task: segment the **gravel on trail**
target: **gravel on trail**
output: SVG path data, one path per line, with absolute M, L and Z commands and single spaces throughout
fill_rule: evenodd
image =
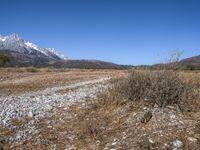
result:
M 66 107 L 73 103 L 77 101 L 84 100 L 84 98 L 89 97 L 94 97 L 97 92 L 101 89 L 107 88 L 106 87 L 106 81 L 110 79 L 107 77 L 101 77 L 101 78 L 85 81 L 75 83 L 71 84 L 68 84 L 64 86 L 48 88 L 41 91 L 31 92 L 24 93 L 19 95 L 5 95 L 0 97 L 0 103 L 1 101 L 0 110 L 0 125 L 7 126 L 9 126 L 9 120 L 12 119 L 19 119 L 25 117 L 30 117 L 34 119 L 36 119 L 44 117 L 47 115 L 51 115 L 52 113 L 56 113 L 56 110 L 61 107 Z M 65 94 L 65 92 L 58 92 L 63 90 L 67 90 Z

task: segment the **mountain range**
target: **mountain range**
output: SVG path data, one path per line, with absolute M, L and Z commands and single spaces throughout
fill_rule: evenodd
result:
M 105 68 L 112 69 L 119 69 L 132 67 L 132 66 L 113 64 L 115 63 L 96 60 L 72 60 L 60 53 L 56 50 L 53 48 L 43 48 L 29 41 L 25 40 L 18 35 L 16 34 L 11 34 L 13 35 L 5 36 L 1 36 L 0 34 L 0 54 L 3 54 L 8 56 L 10 60 L 10 62 L 5 66 L 12 67 L 27 67 L 31 66 L 36 67 L 55 67 L 80 68 L 105 69 Z M 200 69 L 200 55 L 196 56 L 184 59 L 179 62 L 179 67 L 183 69 L 188 69 L 193 70 Z
M 7 50 L 17 52 L 22 54 L 26 54 L 33 57 L 37 57 L 42 59 L 57 60 L 65 60 L 66 58 L 65 56 L 59 53 L 59 52 L 52 48 L 42 48 L 28 41 L 26 41 L 20 37 L 16 34 L 13 34 L 9 36 L 0 36 L 0 50 Z
M 184 69 L 196 70 L 200 70 L 200 55 L 195 56 L 191 57 L 181 60 L 179 63 Z
M 10 67 L 8 66 L 14 67 L 12 66 L 25 67 L 33 66 L 36 67 L 45 67 L 49 66 L 56 67 L 79 68 L 96 68 L 98 69 L 103 68 L 101 69 L 108 68 L 122 68 L 127 67 L 129 66 L 125 66 L 116 64 L 109 62 L 94 60 L 71 60 L 66 57 L 53 48 L 43 48 L 29 41 L 23 40 L 20 36 L 16 34 L 13 34 L 9 36 L 0 36 L 0 54 L 3 54 L 8 56 L 10 60 L 10 61 L 6 66 Z

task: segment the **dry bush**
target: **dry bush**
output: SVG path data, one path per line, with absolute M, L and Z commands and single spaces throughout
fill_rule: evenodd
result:
M 147 93 L 147 88 L 151 87 L 150 86 L 150 77 L 151 76 L 147 75 L 147 71 L 146 73 L 136 71 L 132 71 L 128 77 L 127 79 L 126 86 L 124 89 L 124 92 L 126 92 L 129 100 L 134 101 L 140 101 L 144 99 L 145 99 L 145 98 L 147 94 L 146 91 Z
M 178 73 L 172 71 L 166 70 L 165 71 L 161 71 L 150 74 L 151 82 L 150 81 L 150 86 L 147 93 L 148 93 L 147 98 L 148 99 L 154 103 L 161 107 L 164 107 L 168 105 L 175 104 L 179 105 L 181 101 L 185 100 L 184 99 L 183 95 L 185 95 L 185 92 L 188 92 L 187 89 L 187 85 L 184 84 L 179 77 Z M 188 94 L 190 93 L 186 93 Z
M 165 107 L 168 105 L 176 105 L 180 107 L 180 110 L 185 108 L 181 108 L 187 106 L 184 104 L 188 104 L 193 103 L 193 101 L 196 97 L 197 96 L 194 91 L 195 91 L 196 87 L 189 84 L 184 83 L 180 77 L 179 76 L 179 72 L 168 70 L 163 70 L 161 71 L 148 71 L 142 72 L 136 71 L 132 71 L 126 80 L 126 81 L 120 83 L 120 86 L 121 85 L 119 89 L 117 94 L 119 95 L 119 93 L 127 98 L 132 101 L 139 102 L 145 102 L 143 101 L 149 102 L 153 105 L 157 104 L 160 107 Z M 116 87 L 119 87 L 117 84 Z

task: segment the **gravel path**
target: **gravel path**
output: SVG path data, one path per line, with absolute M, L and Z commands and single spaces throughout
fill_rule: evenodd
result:
M 19 119 L 24 117 L 28 117 L 33 118 L 33 120 L 41 118 L 47 116 L 45 115 L 50 115 L 54 114 L 59 107 L 66 107 L 76 101 L 82 100 L 87 97 L 94 97 L 97 91 L 106 87 L 105 83 L 110 78 L 106 77 L 102 77 L 102 78 L 86 81 L 84 81 L 72 84 L 68 84 L 64 86 L 58 87 L 48 88 L 44 90 L 35 92 L 30 92 L 18 95 L 1 96 L 0 99 L 1 104 L 0 107 L 0 125 L 6 126 L 8 127 L 10 126 L 9 121 L 11 119 Z M 66 93 L 58 92 L 62 90 L 66 90 L 67 92 Z

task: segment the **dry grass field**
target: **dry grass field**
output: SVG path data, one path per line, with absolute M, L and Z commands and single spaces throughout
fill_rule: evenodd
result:
M 82 101 L 77 100 L 67 105 L 55 105 L 56 108 L 47 111 L 52 111 L 51 115 L 46 115 L 37 118 L 33 115 L 21 118 L 12 118 L 9 122 L 10 126 L 4 125 L 0 127 L 0 144 L 2 148 L 7 149 L 64 149 L 68 150 L 89 149 L 95 150 L 110 149 L 114 150 L 123 149 L 166 150 L 176 150 L 180 149 L 187 150 L 200 150 L 200 72 L 182 71 L 163 71 L 141 70 L 130 71 L 108 70 L 53 70 L 49 71 L 41 69 L 34 72 L 24 70 L 23 73 L 10 69 L 12 70 L 1 70 L 1 92 L 9 91 L 13 94 L 20 94 L 33 91 L 40 91 L 48 87 L 61 86 L 67 84 L 72 85 L 84 81 L 92 81 L 100 77 L 111 77 L 105 82 L 93 82 L 81 85 L 60 89 L 54 93 L 64 94 L 79 95 L 84 89 L 88 88 L 88 91 L 93 91 L 96 86 L 101 84 L 95 93 L 96 97 L 87 94 Z M 70 99 L 63 97 L 55 97 L 67 101 Z M 33 87 L 28 87 L 30 83 Z M 83 99 L 81 96 L 77 99 Z M 25 132 L 32 131 L 29 133 Z
M 3 68 L 1 69 L 0 70 L 0 94 L 5 94 L 22 93 L 30 91 L 35 91 L 47 88 L 48 87 L 60 86 L 66 84 L 66 83 L 70 83 L 87 80 L 94 79 L 103 76 L 109 76 L 118 75 L 124 72 L 124 71 L 111 70 L 107 70 L 79 69 L 63 69 L 43 68 L 39 69 L 35 68 Z

